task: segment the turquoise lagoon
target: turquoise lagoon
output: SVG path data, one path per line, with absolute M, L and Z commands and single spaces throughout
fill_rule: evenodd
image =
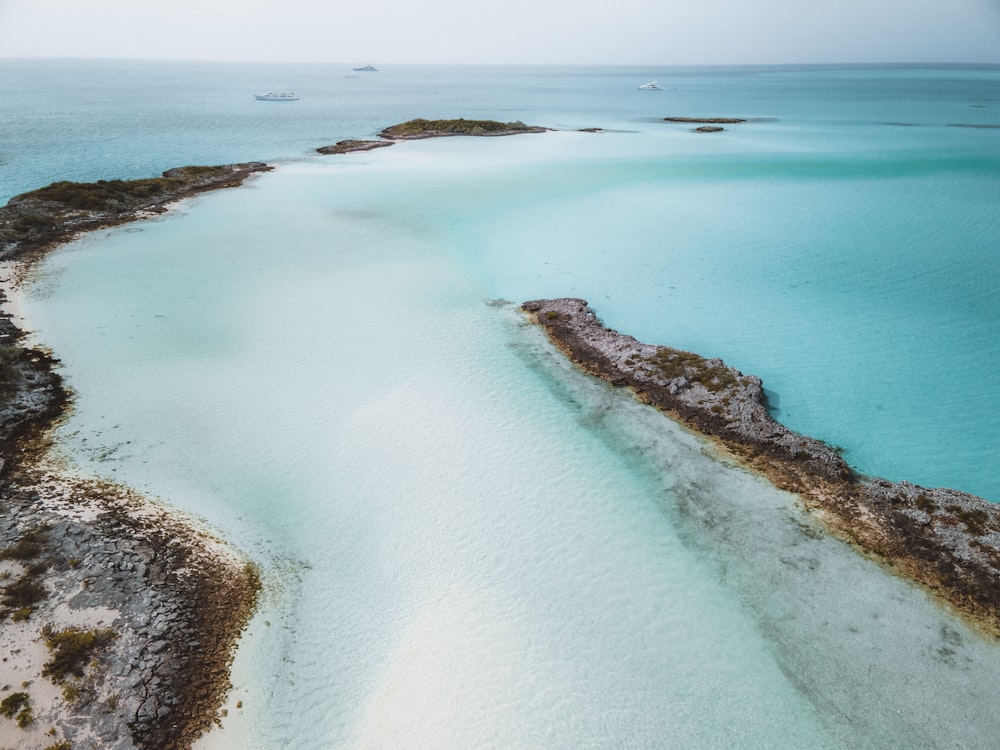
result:
M 584 296 L 608 324 L 642 338 L 714 355 L 764 378 L 779 420 L 835 444 L 863 472 L 1000 497 L 993 468 L 1000 446 L 991 416 L 1000 404 L 996 241 L 1000 234 L 1000 128 L 1000 110 L 998 69 L 816 68 L 624 70 L 407 68 L 357 80 L 328 69 L 290 66 L 280 71 L 303 105 L 258 105 L 245 90 L 269 70 L 247 66 L 132 65 L 120 70 L 113 86 L 147 93 L 66 147 L 78 179 L 147 174 L 181 163 L 277 158 L 279 168 L 242 188 L 200 197 L 155 220 L 83 238 L 51 256 L 18 301 L 37 339 L 55 350 L 77 395 L 75 412 L 60 431 L 60 451 L 84 471 L 117 477 L 205 520 L 262 565 L 268 585 L 265 602 L 238 656 L 229 719 L 204 747 L 644 748 L 989 746 L 1000 727 L 992 702 L 1000 683 L 1000 651 L 905 583 L 822 533 L 788 495 L 721 459 L 697 438 L 563 363 L 509 303 L 540 296 Z M 115 106 L 109 82 L 102 109 L 83 97 L 115 63 L 80 67 L 69 113 L 41 113 L 38 81 L 55 81 L 58 64 L 3 63 L 36 85 L 18 90 L 35 125 L 4 151 L 11 194 L 54 179 L 63 162 L 43 146 L 48 118 L 85 120 Z M 348 157 L 318 157 L 309 149 L 414 116 L 495 117 L 563 129 L 540 136 L 414 142 Z M 749 116 L 753 121 L 708 136 L 656 120 L 666 115 Z M 209 94 L 193 104 L 182 93 L 199 75 Z M 668 90 L 640 93 L 635 87 L 654 77 Z M 105 144 L 101 160 L 82 146 Z

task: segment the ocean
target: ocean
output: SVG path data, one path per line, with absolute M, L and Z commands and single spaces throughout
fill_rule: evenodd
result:
M 17 301 L 36 340 L 54 350 L 77 397 L 72 415 L 59 430 L 58 451 L 82 472 L 118 478 L 207 523 L 262 566 L 267 596 L 237 657 L 228 718 L 203 747 L 456 748 L 986 747 L 1000 728 L 991 700 L 1000 686 L 1000 651 L 915 589 L 822 532 L 788 495 L 723 460 L 701 441 L 622 394 L 573 371 L 518 316 L 515 303 L 536 297 L 583 296 L 608 325 L 641 339 L 696 351 L 762 377 L 776 418 L 832 445 L 861 473 L 963 490 L 1000 502 L 997 353 L 1000 340 L 1000 67 L 485 68 L 413 66 L 353 74 L 348 66 L 49 61 L 0 61 L 0 200 L 59 179 L 88 180 L 152 176 L 172 166 L 265 160 L 278 168 L 239 189 L 204 195 L 152 221 L 88 235 L 50 256 Z M 520 120 L 554 132 L 497 139 L 439 138 L 348 156 L 320 156 L 313 149 L 415 117 Z M 719 133 L 696 133 L 668 116 L 747 118 Z M 257 103 L 250 94 L 274 87 L 296 90 L 298 103 Z M 663 91 L 637 90 L 655 78 Z

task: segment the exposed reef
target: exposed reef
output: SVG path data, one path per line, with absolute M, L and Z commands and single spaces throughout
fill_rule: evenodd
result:
M 662 119 L 667 122 L 671 122 L 693 124 L 714 124 L 718 125 L 729 124 L 737 124 L 746 122 L 748 120 L 741 118 L 730 118 L 724 117 L 704 118 L 682 117 L 666 117 Z
M 14 745 L 25 750 L 54 747 L 168 750 L 187 748 L 215 723 L 229 684 L 229 669 L 238 637 L 255 609 L 260 583 L 256 569 L 189 520 L 169 512 L 121 486 L 63 474 L 49 462 L 50 432 L 72 402 L 50 353 L 25 345 L 24 334 L 5 312 L 0 315 L 0 653 L 0 701 L 17 707 L 16 721 L 0 717 L 0 746 Z M 0 212 L 0 258 L 11 261 L 14 276 L 48 249 L 85 231 L 148 217 L 164 210 L 168 203 L 205 191 L 240 184 L 252 173 L 271 169 L 263 163 L 185 168 L 166 171 L 161 179 L 86 183 L 61 182 L 13 198 Z
M 725 128 L 718 126 L 713 126 L 707 125 L 705 126 L 700 126 L 694 129 L 695 132 L 708 133 L 717 132 L 721 132 L 725 130 Z
M 269 165 L 259 162 L 215 166 L 189 166 L 170 169 L 157 178 L 130 180 L 101 180 L 91 183 L 61 181 L 11 198 L 5 207 L 0 207 L 0 260 L 30 260 L 30 255 L 71 239 L 78 233 L 146 218 L 151 214 L 164 212 L 169 204 L 202 192 L 240 185 L 251 174 L 272 169 Z
M 416 119 L 388 127 L 381 131 L 380 137 L 392 140 L 407 140 L 454 136 L 503 136 L 527 133 L 536 133 L 547 132 L 546 128 L 527 125 L 519 121 L 505 123 L 492 120 L 474 120 L 462 119 L 440 120 Z
M 796 493 L 806 508 L 819 517 L 830 529 L 927 588 L 979 626 L 996 636 L 1000 635 L 1000 506 L 966 493 L 944 488 L 927 489 L 908 483 L 864 478 L 855 473 L 834 449 L 821 442 L 791 431 L 770 416 L 761 380 L 726 366 L 722 360 L 642 342 L 605 327 L 583 299 L 555 299 L 524 302 L 522 309 L 543 328 L 556 347 L 583 370 L 619 387 L 627 387 L 640 399 L 714 441 L 745 464 L 769 478 L 777 487 Z
M 384 140 L 342 140 L 334 144 L 317 148 L 316 151 L 322 154 L 340 154 L 373 150 L 379 148 L 393 145 L 394 141 Z

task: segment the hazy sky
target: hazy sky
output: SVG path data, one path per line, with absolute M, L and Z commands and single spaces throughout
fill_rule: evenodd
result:
M 279 0 L 0 0 L 0 57 L 124 57 L 170 59 L 406 63 L 701 64 L 813 62 L 1000 62 L 1000 0 L 419 0 Z

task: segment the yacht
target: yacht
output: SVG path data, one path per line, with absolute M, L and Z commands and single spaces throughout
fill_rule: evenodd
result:
M 639 90 L 662 90 L 662 88 L 655 80 L 650 82 L 639 86 Z
M 298 99 L 297 95 L 293 92 L 275 91 L 269 91 L 262 94 L 255 94 L 255 99 L 259 101 L 297 101 Z

